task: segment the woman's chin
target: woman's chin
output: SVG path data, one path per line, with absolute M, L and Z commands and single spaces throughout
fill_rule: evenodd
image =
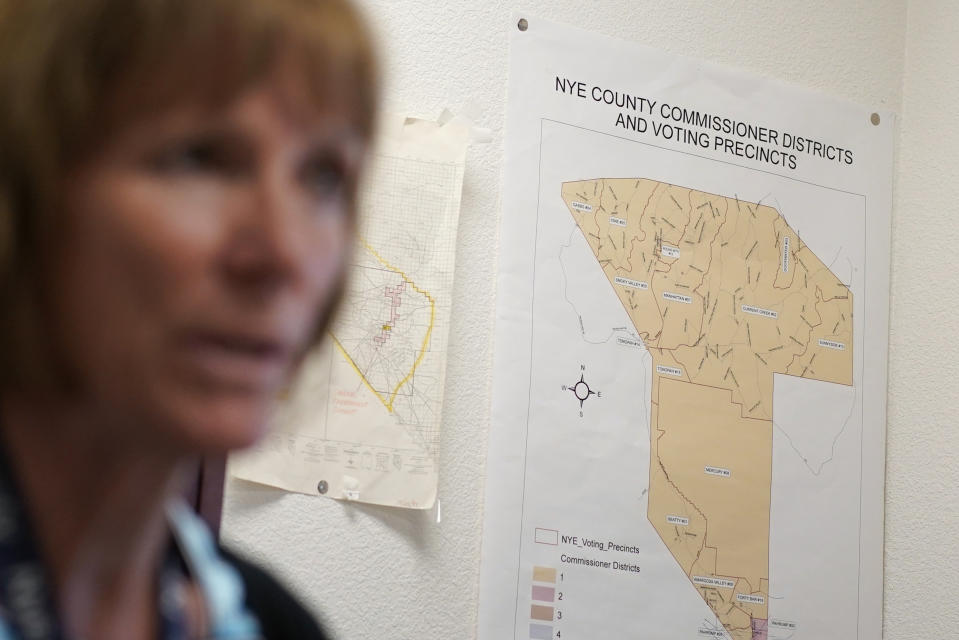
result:
M 250 447 L 263 437 L 267 429 L 274 404 L 273 395 L 266 397 L 227 397 L 193 403 L 188 407 L 180 406 L 169 427 L 172 432 L 167 434 L 180 449 L 192 454 L 213 455 Z

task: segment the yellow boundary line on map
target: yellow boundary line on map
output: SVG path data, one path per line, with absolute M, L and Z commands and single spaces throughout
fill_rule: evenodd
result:
M 336 346 L 370 391 L 382 402 L 389 412 L 393 412 L 393 404 L 400 389 L 410 380 L 425 356 L 435 321 L 435 299 L 426 291 L 421 289 L 402 271 L 392 265 L 386 260 L 371 246 L 365 240 L 361 240 L 364 247 L 369 252 L 384 266 L 389 270 L 399 274 L 405 282 L 409 284 L 413 289 L 427 298 L 430 304 L 430 322 L 419 353 L 410 371 L 396 386 L 387 400 L 377 390 L 373 388 L 369 381 L 333 333 L 329 332 Z

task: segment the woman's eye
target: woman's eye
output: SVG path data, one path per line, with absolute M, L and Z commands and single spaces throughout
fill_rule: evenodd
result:
M 181 142 L 160 152 L 154 159 L 153 165 L 160 171 L 172 173 L 213 173 L 224 174 L 229 176 L 234 175 L 241 169 L 239 160 L 236 153 L 231 152 L 230 147 L 221 141 L 201 139 Z
M 309 161 L 304 168 L 302 178 L 305 186 L 320 198 L 338 198 L 346 195 L 349 181 L 349 175 L 344 162 L 332 154 L 323 154 Z

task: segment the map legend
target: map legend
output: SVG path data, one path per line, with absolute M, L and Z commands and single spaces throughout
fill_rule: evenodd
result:
M 530 616 L 531 620 L 529 631 L 530 640 L 552 640 L 555 627 L 540 623 L 544 622 L 551 622 L 561 617 L 561 613 L 556 612 L 553 605 L 556 599 L 556 586 L 557 572 L 555 568 L 548 567 L 534 566 L 532 576 Z

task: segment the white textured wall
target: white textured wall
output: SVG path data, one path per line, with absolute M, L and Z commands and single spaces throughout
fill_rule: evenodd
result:
M 959 51 L 953 38 L 959 11 L 950 7 L 951 21 L 940 21 L 928 4 L 914 11 L 906 43 L 906 0 L 803 0 L 758 2 L 749 0 L 530 0 L 521 7 L 537 15 L 667 50 L 763 73 L 860 102 L 905 112 L 899 205 L 896 211 L 888 520 L 888 638 L 954 637 L 959 627 L 947 595 L 958 564 L 948 550 L 958 508 L 950 502 L 959 473 L 947 467 L 947 450 L 959 451 L 956 408 L 945 400 L 955 399 L 957 347 L 950 338 L 958 324 L 945 310 L 957 303 L 951 277 L 959 265 L 954 252 L 957 230 L 952 200 L 959 201 L 959 188 L 947 182 L 954 158 L 955 125 L 946 135 L 924 127 L 931 119 L 946 123 L 952 97 L 959 101 L 958 72 L 950 66 Z M 467 113 L 494 133 L 493 143 L 473 148 L 468 156 L 459 239 L 440 483 L 443 521 L 435 525 L 432 514 L 343 504 L 238 482 L 227 485 L 223 539 L 274 569 L 346 640 L 379 638 L 457 640 L 475 637 L 495 295 L 494 291 L 510 15 L 518 5 L 505 1 L 362 0 L 381 36 L 385 58 L 387 107 L 419 115 L 435 115 L 444 107 Z M 906 53 L 910 76 L 903 101 L 903 66 Z M 940 89 L 935 75 L 950 74 L 952 83 Z M 929 580 L 942 586 L 935 594 L 926 590 Z M 938 572 L 936 563 L 944 559 L 950 571 Z M 917 522 L 930 522 L 928 532 L 916 529 Z
M 959 3 L 942 0 L 910 2 L 909 8 L 900 135 L 898 191 L 893 228 L 893 254 L 890 353 L 889 416 L 887 455 L 886 587 L 886 626 L 888 638 L 959 638 L 959 615 L 955 584 L 959 571 L 959 372 L 959 120 Z

